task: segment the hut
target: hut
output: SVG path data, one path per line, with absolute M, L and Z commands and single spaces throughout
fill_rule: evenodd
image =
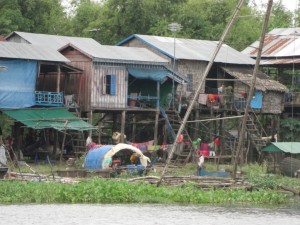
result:
M 279 165 L 280 172 L 285 175 L 287 176 L 296 177 L 300 178 L 300 161 L 299 157 L 300 151 L 300 142 L 273 142 L 268 145 L 262 149 L 262 152 L 267 153 L 269 153 L 269 155 L 273 161 L 274 169 Z
M 298 46 L 300 29 L 299 27 L 294 27 L 292 28 L 276 28 L 267 33 L 265 37 L 260 64 L 261 68 L 267 75 L 272 76 L 276 80 L 289 87 L 290 91 L 286 94 L 285 103 L 285 113 L 289 114 L 293 111 L 296 112 L 300 105 L 300 91 L 298 87 L 300 83 L 299 74 L 300 65 L 299 50 Z M 259 41 L 257 40 L 241 52 L 255 59 L 257 55 Z
M 131 169 L 135 166 L 139 165 L 145 169 L 150 163 L 150 159 L 144 155 L 139 149 L 131 145 L 121 143 L 116 145 L 106 145 L 99 147 L 97 147 L 89 151 L 85 157 L 84 166 L 85 169 L 104 169 L 113 168 L 116 166 L 121 166 Z M 139 160 L 139 162 L 135 165 L 133 165 L 130 158 L 134 153 Z M 130 165 L 128 168 L 126 165 Z

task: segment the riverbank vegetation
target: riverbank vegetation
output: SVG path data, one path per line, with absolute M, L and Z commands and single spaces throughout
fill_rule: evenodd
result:
M 265 165 L 252 164 L 241 168 L 244 182 L 251 184 L 253 188 L 250 190 L 231 188 L 221 188 L 205 190 L 191 182 L 188 182 L 180 186 L 152 185 L 143 181 L 133 183 L 128 181 L 132 179 L 132 175 L 123 174 L 115 178 L 107 179 L 96 177 L 85 179 L 79 179 L 78 182 L 67 183 L 52 182 L 50 178 L 47 182 L 40 182 L 37 178 L 30 181 L 14 180 L 7 180 L 0 181 L 0 204 L 7 204 L 32 203 L 143 203 L 176 204 L 223 204 L 280 205 L 288 202 L 291 195 L 286 192 L 282 192 L 282 186 L 287 187 L 293 190 L 300 192 L 300 179 L 296 179 L 266 173 L 267 169 Z M 51 168 L 45 165 L 33 165 L 32 168 L 26 166 L 13 169 L 17 172 L 28 172 L 33 170 L 40 174 L 48 174 L 51 179 L 51 173 L 57 170 L 66 169 L 65 165 L 58 165 Z M 173 176 L 193 175 L 195 171 L 195 165 L 189 164 L 182 168 L 170 168 L 167 174 Z M 148 175 L 153 176 L 159 176 L 160 172 L 158 166 L 155 171 L 151 171 Z M 230 165 L 223 165 L 224 169 L 230 170 Z M 208 165 L 207 169 L 214 169 L 215 165 Z

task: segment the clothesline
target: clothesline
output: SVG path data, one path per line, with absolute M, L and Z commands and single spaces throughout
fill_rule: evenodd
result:
M 227 117 L 218 118 L 208 119 L 199 120 L 187 121 L 187 123 L 200 122 L 207 121 L 222 120 L 227 119 L 231 119 L 240 118 L 244 116 L 242 114 L 241 116 L 237 116 Z

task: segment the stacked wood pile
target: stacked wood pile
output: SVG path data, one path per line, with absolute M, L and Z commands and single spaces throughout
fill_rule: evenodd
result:
M 243 183 L 245 182 L 241 179 L 237 179 L 235 180 L 231 178 L 213 177 L 188 176 L 165 176 L 162 180 L 162 184 L 165 185 L 180 186 L 188 184 L 194 184 L 196 188 L 197 187 L 206 190 L 216 189 L 220 188 L 235 189 L 242 189 L 251 191 L 253 188 L 253 186 L 249 184 Z M 156 185 L 158 182 L 160 178 L 155 176 L 148 176 L 146 177 L 142 177 L 130 179 L 127 181 L 132 182 L 145 182 L 147 183 Z

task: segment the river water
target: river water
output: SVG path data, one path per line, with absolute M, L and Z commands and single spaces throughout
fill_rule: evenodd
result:
M 155 224 L 172 225 L 270 225 L 300 225 L 300 205 L 291 207 L 277 208 L 262 208 L 240 207 L 228 207 L 196 206 L 186 206 L 146 205 L 113 205 L 109 204 L 105 205 L 101 204 L 65 204 L 37 205 L 0 205 L 0 225 L 4 224 L 17 225 L 114 225 L 118 224 L 127 225 L 157 225 Z

